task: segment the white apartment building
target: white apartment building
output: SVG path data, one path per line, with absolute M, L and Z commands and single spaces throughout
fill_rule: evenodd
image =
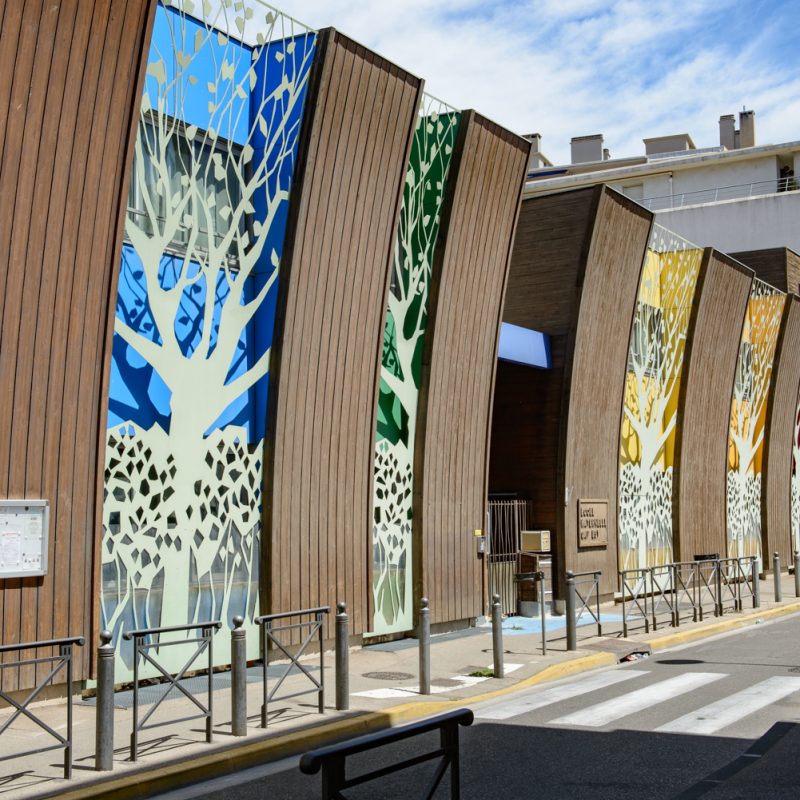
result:
M 782 247 L 800 251 L 800 141 L 777 144 L 756 145 L 755 111 L 742 111 L 736 130 L 734 114 L 720 117 L 720 145 L 698 149 L 688 133 L 644 139 L 645 155 L 626 158 L 609 158 L 602 134 L 574 137 L 571 141 L 572 164 L 553 167 L 539 150 L 540 137 L 530 136 L 534 148 L 525 192 L 527 196 L 575 188 L 604 182 L 657 213 L 658 221 L 667 228 L 700 246 L 712 246 L 726 253 Z

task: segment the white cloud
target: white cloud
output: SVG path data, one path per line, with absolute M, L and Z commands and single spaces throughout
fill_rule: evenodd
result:
M 388 0 L 378 3 L 355 0 L 283 0 L 282 9 L 314 27 L 333 26 L 426 80 L 426 90 L 458 108 L 472 108 L 519 133 L 541 132 L 544 150 L 555 163 L 568 162 L 570 137 L 601 132 L 614 157 L 643 153 L 643 137 L 682 132 L 690 132 L 699 148 L 718 144 L 718 116 L 740 110 L 743 104 L 757 111 L 759 143 L 800 140 L 800 73 L 797 47 L 778 44 L 796 13 L 788 2 L 737 3 L 732 0 L 611 0 L 510 0 L 494 3 L 459 0 Z

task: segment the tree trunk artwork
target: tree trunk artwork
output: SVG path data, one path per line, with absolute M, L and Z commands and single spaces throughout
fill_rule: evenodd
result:
M 148 59 L 125 228 L 113 346 L 106 459 L 101 603 L 103 623 L 118 638 L 126 630 L 220 619 L 228 626 L 236 613 L 251 621 L 258 612 L 261 491 L 267 385 L 276 295 L 287 210 L 315 34 L 258 0 L 201 2 L 186 1 L 158 6 Z M 130 652 L 119 642 L 117 677 L 122 680 L 132 666 Z M 214 651 L 218 663 L 227 663 L 229 635 L 224 627 Z

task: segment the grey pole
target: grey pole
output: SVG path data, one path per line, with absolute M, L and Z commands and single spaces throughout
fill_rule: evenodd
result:
M 423 597 L 420 601 L 419 624 L 419 679 L 420 685 L 419 690 L 421 694 L 427 695 L 431 693 L 430 686 L 430 619 L 429 602 L 427 598 Z
M 231 665 L 232 691 L 231 695 L 232 711 L 232 735 L 237 736 L 245 736 L 247 732 L 247 688 L 246 673 L 247 669 L 246 646 L 246 631 L 243 627 L 244 620 L 242 616 L 238 615 L 233 617 L 233 627 L 231 631 Z
M 577 647 L 576 614 L 576 594 L 575 579 L 573 571 L 566 571 L 566 624 L 567 646 L 567 651 L 575 651 Z
M 338 602 L 335 624 L 336 698 L 336 710 L 349 710 L 349 651 L 348 647 L 349 633 L 349 621 L 346 602 Z
M 96 771 L 113 770 L 114 731 L 114 665 L 115 649 L 111 642 L 113 638 L 111 632 L 105 630 L 100 633 L 101 643 L 97 650 L 97 676 L 95 766 Z
M 778 552 L 775 552 L 773 556 L 773 568 L 774 590 L 774 599 L 776 603 L 781 602 L 782 598 L 781 592 L 780 573 L 780 556 Z
M 760 607 L 760 578 L 758 573 L 757 560 L 756 556 L 751 556 L 751 563 L 753 586 L 753 607 L 756 608 Z
M 539 591 L 539 597 L 542 644 L 542 654 L 546 655 L 547 650 L 546 639 L 546 613 L 545 590 L 545 575 L 544 571 L 538 571 Z
M 794 557 L 794 572 L 795 594 L 796 597 L 800 597 L 800 551 L 795 550 L 793 555 Z
M 493 649 L 493 670 L 495 678 L 504 678 L 504 659 L 503 646 L 502 623 L 502 609 L 499 594 L 493 594 L 492 599 L 492 627 Z

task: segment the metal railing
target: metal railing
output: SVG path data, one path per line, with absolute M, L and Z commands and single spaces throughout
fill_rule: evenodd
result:
M 271 701 L 289 699 L 313 693 L 317 693 L 319 714 L 324 713 L 324 617 L 329 614 L 330 606 L 319 607 L 259 616 L 254 621 L 263 628 L 262 647 L 263 675 L 262 681 L 263 693 L 261 715 L 261 726 L 266 729 L 268 722 L 268 706 Z M 289 659 L 289 663 L 272 688 L 268 687 L 268 676 L 270 643 Z M 277 697 L 277 693 L 284 681 L 295 668 L 304 674 L 312 684 L 312 688 L 306 689 Z M 317 634 L 319 643 L 319 681 L 300 661 L 300 659 Z M 292 646 L 275 635 L 296 630 L 301 631 L 307 627 L 308 631 L 293 655 L 288 648 Z M 312 615 L 313 619 L 275 626 L 276 621 Z
M 342 791 L 374 781 L 386 776 L 429 761 L 439 760 L 433 775 L 421 797 L 427 800 L 432 798 L 448 770 L 450 774 L 450 800 L 459 800 L 460 794 L 459 727 L 471 725 L 475 716 L 470 709 L 459 709 L 418 722 L 311 751 L 301 757 L 300 768 L 303 773 L 312 775 L 322 771 L 321 800 L 343 800 Z M 441 733 L 438 748 L 387 766 L 348 778 L 346 771 L 346 759 L 350 756 L 365 752 L 437 730 Z
M 742 612 L 745 598 L 751 598 L 754 608 L 760 605 L 756 556 L 735 558 L 705 559 L 689 562 L 675 562 L 659 566 L 619 571 L 623 620 L 623 635 L 627 637 L 629 629 L 639 620 L 644 627 L 645 632 L 649 632 L 651 625 L 654 631 L 668 617 L 670 626 L 679 627 L 681 620 L 689 616 L 695 622 L 703 620 L 706 609 L 710 604 L 715 616 L 721 616 L 727 611 Z
M 146 730 L 196 719 L 206 719 L 206 742 L 211 743 L 213 739 L 213 632 L 221 627 L 221 620 L 183 625 L 127 631 L 123 635 L 124 640 L 133 640 L 134 645 L 133 662 L 133 724 L 130 746 L 130 759 L 135 762 L 138 757 L 138 732 Z M 169 686 L 140 721 L 139 717 L 140 691 L 139 664 L 140 660 L 153 666 Z M 146 724 L 173 689 L 177 689 L 199 709 L 199 713 L 179 718 Z M 207 705 L 203 705 L 180 681 L 203 652 L 207 652 Z M 149 651 L 184 645 L 197 644 L 195 649 L 178 673 L 174 675 L 167 671 Z M 199 631 L 197 638 L 184 638 L 166 642 L 161 641 L 162 634 Z
M 0 688 L 0 699 L 15 709 L 11 715 L 0 727 L 0 737 L 19 718 L 24 716 L 56 740 L 54 744 L 0 757 L 0 761 L 19 758 L 58 749 L 64 749 L 64 778 L 69 779 L 72 775 L 72 725 L 73 717 L 72 694 L 72 646 L 83 646 L 85 638 L 78 636 L 59 639 L 47 640 L 0 646 L 0 654 L 58 647 L 59 655 L 41 656 L 0 664 L 0 676 L 4 670 L 47 663 L 52 666 L 45 678 L 34 687 L 20 703 Z M 66 736 L 63 736 L 34 713 L 29 707 L 46 687 L 64 669 L 66 674 L 67 713 Z
M 600 598 L 599 585 L 602 571 L 590 571 L 578 572 L 566 571 L 566 608 L 567 650 L 577 650 L 577 630 L 584 613 L 589 613 L 597 627 L 597 636 L 602 636 L 602 628 L 600 610 Z
M 654 197 L 642 201 L 642 205 L 649 210 L 654 211 L 681 208 L 685 206 L 763 196 L 790 191 L 796 191 L 800 186 L 797 178 L 791 176 L 743 184 L 724 186 Z

